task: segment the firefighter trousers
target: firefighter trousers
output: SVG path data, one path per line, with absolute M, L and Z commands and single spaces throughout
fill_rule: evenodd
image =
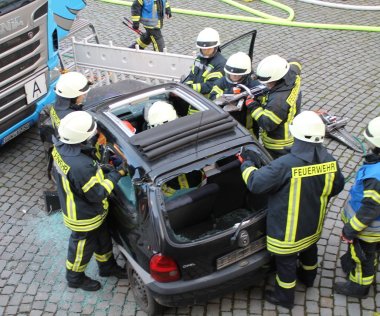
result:
M 152 43 L 153 45 L 154 51 L 163 52 L 164 47 L 165 49 L 165 44 L 161 29 L 157 29 L 145 28 L 146 31 L 137 39 L 137 43 L 140 47 L 144 49 L 145 48 Z
M 345 261 L 346 265 L 344 268 L 345 272 L 349 273 L 349 280 L 362 286 L 369 286 L 373 283 L 377 269 L 377 251 L 378 243 L 369 243 L 359 239 L 355 239 L 353 243 L 349 245 L 348 253 L 342 256 L 341 260 L 343 269 L 343 264 Z
M 303 282 L 307 281 L 309 285 L 312 284 L 317 274 L 318 250 L 317 245 L 314 244 L 302 252 L 290 255 L 275 255 L 276 269 L 276 275 L 274 295 L 279 301 L 291 304 L 294 304 L 295 289 L 298 273 L 300 278 Z M 300 264 L 298 271 L 297 270 L 297 263 L 298 259 Z
M 84 272 L 92 256 L 94 253 L 100 272 L 106 272 L 117 264 L 113 256 L 112 245 L 112 240 L 106 223 L 104 222 L 100 227 L 94 230 L 86 232 L 80 232 L 72 231 L 69 241 L 68 254 L 66 264 L 66 277 L 68 282 L 80 283 L 84 276 Z

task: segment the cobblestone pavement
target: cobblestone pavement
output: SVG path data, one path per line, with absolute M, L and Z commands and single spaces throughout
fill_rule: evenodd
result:
M 44 157 L 36 127 L 0 149 L 0 315 L 145 315 L 136 305 L 127 281 L 117 281 L 112 278 L 98 278 L 95 264 L 92 260 L 88 270 L 90 276 L 100 279 L 103 288 L 94 294 L 67 288 L 65 280 L 65 259 L 69 231 L 63 226 L 60 214 L 46 215 L 42 197 L 43 191 L 51 189 L 44 172 Z M 346 130 L 359 137 L 367 122 L 379 114 L 380 91 L 376 86 L 380 81 L 380 48 L 379 33 L 324 30 L 275 26 L 184 15 L 175 13 L 173 18 L 165 23 L 163 32 L 169 52 L 190 54 L 195 48 L 194 43 L 197 33 L 206 26 L 211 26 L 219 30 L 223 42 L 254 28 L 258 30 L 253 65 L 268 54 L 277 53 L 287 58 L 295 57 L 303 62 L 303 109 L 323 109 L 350 119 Z M 167 309 L 166 315 L 306 315 L 372 315 L 376 311 L 380 312 L 380 299 L 379 274 L 367 300 L 360 300 L 332 294 L 332 283 L 344 279 L 338 258 L 346 248 L 339 240 L 342 224 L 339 218 L 339 212 L 348 194 L 352 178 L 341 194 L 330 203 L 319 248 L 320 267 L 315 286 L 306 291 L 304 287 L 297 285 L 295 308 L 290 312 L 263 301 L 263 290 L 273 285 L 273 277 L 256 287 L 239 291 L 211 301 L 206 304 L 176 309 Z M 121 24 L 122 16 L 129 15 L 129 7 L 112 5 L 93 0 L 88 0 L 88 6 L 80 15 L 94 23 L 103 42 L 112 39 L 115 45 L 128 45 L 133 39 L 133 33 Z M 315 6 L 292 0 L 282 0 L 295 9 L 297 21 L 329 23 L 373 25 L 379 22 L 379 12 L 341 10 Z M 171 0 L 172 7 L 223 13 L 249 15 L 218 0 L 191 1 Z M 353 175 L 361 160 L 360 155 L 334 141 L 329 141 L 327 146 L 338 159 L 346 177 Z M 252 2 L 247 5 L 284 18 L 284 13 L 259 2 Z M 362 0 L 359 5 L 379 5 L 377 0 Z M 356 4 L 354 0 L 341 1 L 341 3 Z M 123 260 L 119 255 L 118 259 L 122 264 Z

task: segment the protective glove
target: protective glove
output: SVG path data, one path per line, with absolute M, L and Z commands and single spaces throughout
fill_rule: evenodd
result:
M 343 241 L 346 243 L 352 244 L 355 237 L 357 233 L 356 232 L 352 227 L 349 222 L 345 224 L 342 230 L 341 237 L 342 241 Z
M 254 99 L 253 97 L 249 96 L 246 99 L 245 104 L 250 113 L 251 113 L 257 109 L 257 108 L 261 106 L 260 102 Z
M 132 27 L 134 30 L 138 30 L 139 28 L 139 22 L 135 21 L 134 20 Z
M 166 16 L 168 19 L 172 17 L 171 9 L 172 8 L 169 7 L 165 8 L 165 12 Z
M 255 151 L 250 150 L 243 147 L 240 153 L 236 154 L 238 159 L 242 164 L 246 162 L 249 163 L 257 168 L 263 167 L 262 166 L 262 162 L 258 155 Z
M 122 176 L 126 176 L 128 173 L 128 165 L 124 160 L 117 168 L 118 173 Z
M 101 164 L 100 167 L 102 169 L 103 173 L 107 174 L 115 170 L 114 166 L 110 164 Z

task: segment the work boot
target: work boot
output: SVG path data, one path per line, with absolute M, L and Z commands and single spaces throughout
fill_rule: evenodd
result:
M 97 281 L 90 278 L 85 275 L 84 276 L 79 282 L 68 282 L 68 286 L 71 288 L 79 288 L 85 291 L 96 291 L 100 289 L 101 287 L 101 286 L 100 282 Z
M 360 299 L 365 298 L 368 296 L 370 286 L 363 286 L 358 284 L 351 281 L 346 281 L 348 282 L 338 282 L 334 284 L 334 290 L 336 293 L 348 296 L 355 297 Z
M 316 276 L 316 272 L 314 276 L 309 272 L 300 267 L 298 267 L 297 270 L 297 277 L 300 282 L 307 288 L 313 287 L 314 281 Z
M 275 305 L 278 305 L 288 309 L 292 309 L 294 307 L 294 303 L 287 302 L 283 301 L 280 301 L 275 295 L 274 291 L 265 290 L 265 300 Z
M 99 271 L 99 275 L 102 277 L 108 277 L 113 276 L 118 278 L 119 279 L 128 279 L 127 271 L 123 268 L 116 264 L 112 266 L 112 267 L 105 270 L 103 270 Z

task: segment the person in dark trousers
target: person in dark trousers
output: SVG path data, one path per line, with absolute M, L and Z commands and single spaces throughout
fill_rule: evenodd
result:
M 258 81 L 252 78 L 252 65 L 250 57 L 241 51 L 230 56 L 227 61 L 224 69 L 225 73 L 224 77 L 219 79 L 215 82 L 210 94 L 210 99 L 214 100 L 226 94 L 231 94 L 243 92 L 241 88 L 238 87 L 238 84 L 242 84 L 248 88 L 252 88 L 260 84 Z M 231 115 L 241 124 L 247 128 L 250 132 L 256 136 L 258 136 L 258 126 L 255 125 L 247 110 L 247 108 L 243 106 L 240 111 L 230 112 Z
M 112 240 L 105 221 L 108 213 L 108 198 L 121 176 L 125 175 L 126 171 L 122 169 L 118 171 L 114 170 L 108 170 L 106 175 L 92 158 L 83 153 L 81 144 L 96 134 L 97 126 L 91 115 L 83 111 L 75 111 L 67 115 L 62 119 L 58 130 L 60 140 L 55 140 L 52 154 L 54 161 L 55 176 L 60 203 L 62 208 L 64 223 L 71 231 L 66 264 L 66 278 L 70 288 L 80 288 L 86 291 L 98 291 L 101 287 L 99 282 L 88 277 L 85 273 L 86 267 L 94 253 L 99 269 L 99 275 L 103 277 L 114 276 L 118 278 L 127 278 L 126 271 L 117 265 L 112 249 Z
M 155 51 L 163 52 L 165 45 L 164 39 L 161 30 L 163 26 L 163 22 L 165 14 L 168 19 L 172 17 L 171 10 L 168 0 L 135 0 L 132 4 L 131 11 L 133 25 L 133 29 L 138 30 L 140 23 L 144 25 L 145 31 L 129 48 L 134 48 L 138 43 L 140 49 L 144 49 L 152 43 Z
M 264 146 L 273 158 L 277 158 L 288 153 L 294 141 L 294 139 L 289 130 L 289 125 L 295 116 L 300 113 L 301 101 L 301 64 L 295 60 L 289 62 L 283 58 L 277 55 L 272 55 L 265 58 L 258 64 L 256 72 L 257 77 L 260 82 L 265 84 L 270 92 L 264 97 L 259 97 L 257 101 L 248 98 L 246 104 L 253 118 L 261 128 L 261 138 Z
M 325 133 L 325 127 L 320 117 L 315 112 L 305 111 L 296 116 L 289 127 L 295 141 L 290 153 L 275 160 L 263 167 L 255 154 L 251 150 L 243 151 L 240 158 L 243 179 L 250 191 L 255 194 L 268 194 L 267 233 L 267 249 L 275 256 L 276 272 L 274 291 L 266 291 L 265 298 L 268 302 L 291 309 L 294 305 L 295 286 L 297 278 L 307 287 L 313 286 L 317 271 L 318 262 L 317 251 L 317 243 L 321 236 L 326 209 L 329 199 L 340 192 L 344 186 L 344 179 L 337 162 L 322 145 Z M 300 263 L 297 269 L 297 259 Z
M 342 219 L 345 224 L 342 231 L 342 240 L 349 244 L 349 252 L 341 257 L 343 270 L 349 277 L 348 281 L 335 283 L 334 288 L 336 293 L 359 298 L 364 298 L 368 295 L 371 284 L 375 281 L 375 277 L 378 263 L 377 258 L 377 251 L 380 240 L 380 116 L 370 121 L 366 129 L 363 134 L 370 148 L 370 153 L 365 156 L 363 164 L 357 172 L 355 182 L 350 191 L 350 195 L 342 212 Z
M 226 62 L 226 60 L 221 53 L 220 48 L 220 40 L 219 33 L 215 30 L 211 28 L 204 28 L 199 34 L 197 38 L 196 44 L 199 49 L 199 53 L 196 57 L 190 73 L 185 80 L 184 83 L 189 86 L 194 90 L 206 96 L 207 97 L 211 91 L 216 80 L 224 77 L 224 69 Z

